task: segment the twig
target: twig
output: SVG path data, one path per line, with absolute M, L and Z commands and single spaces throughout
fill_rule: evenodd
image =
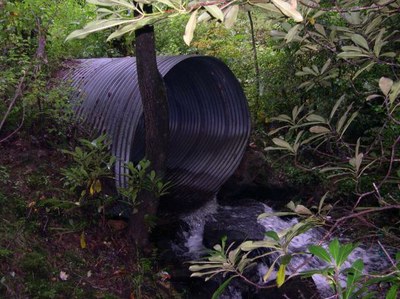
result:
M 21 96 L 22 96 L 23 86 L 24 80 L 25 82 L 26 73 L 24 70 L 23 75 L 20 79 L 15 93 L 13 98 L 0 124 L 0 132 L 2 128 L 12 109 L 15 104 L 17 99 Z
M 379 244 L 381 248 L 384 252 L 387 257 L 393 266 L 396 268 L 396 264 L 390 256 L 384 247 L 378 239 L 378 244 Z
M 10 134 L 4 138 L 0 140 L 0 144 L 1 143 L 9 139 L 10 138 L 19 131 L 22 127 L 24 123 L 25 117 L 25 106 L 23 106 L 23 113 L 21 122 L 19 126 Z

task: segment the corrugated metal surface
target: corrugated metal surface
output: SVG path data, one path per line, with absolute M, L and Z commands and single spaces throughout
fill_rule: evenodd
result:
M 230 177 L 237 167 L 244 152 L 250 131 L 250 121 L 247 102 L 239 83 L 227 66 L 215 58 L 200 56 L 178 56 L 174 57 L 158 57 L 158 67 L 166 83 L 170 113 L 170 140 L 167 177 L 174 184 L 172 195 L 183 200 L 194 196 L 193 192 L 202 192 L 208 194 L 216 193 L 222 184 Z M 78 60 L 77 66 L 68 76 L 76 90 L 73 95 L 73 99 L 80 99 L 76 114 L 85 120 L 87 124 L 111 137 L 112 142 L 111 151 L 118 159 L 115 170 L 118 187 L 124 184 L 124 170 L 123 163 L 127 161 L 139 161 L 144 155 L 144 126 L 140 94 L 137 79 L 135 58 L 107 58 Z

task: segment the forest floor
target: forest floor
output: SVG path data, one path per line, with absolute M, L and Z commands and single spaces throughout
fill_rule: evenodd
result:
M 125 232 L 118 223 L 104 222 L 99 215 L 90 217 L 72 204 L 76 200 L 69 198 L 64 189 L 60 169 L 67 166 L 68 162 L 60 150 L 35 144 L 26 138 L 19 137 L 8 143 L 0 146 L 0 281 L 0 298 L 7 298 L 163 298 L 174 298 L 178 297 L 168 281 L 163 281 L 157 266 L 156 251 L 153 257 L 143 257 L 126 241 Z

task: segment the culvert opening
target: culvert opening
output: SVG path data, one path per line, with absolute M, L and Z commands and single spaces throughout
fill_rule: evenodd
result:
M 250 132 L 250 120 L 246 97 L 238 81 L 226 65 L 216 58 L 201 56 L 158 57 L 158 68 L 165 81 L 168 97 L 170 120 L 170 140 L 166 179 L 171 181 L 173 185 L 170 196 L 181 202 L 197 200 L 201 193 L 209 196 L 216 193 L 222 184 L 233 174 L 243 155 Z M 101 133 L 106 133 L 112 140 L 111 151 L 118 159 L 115 168 L 117 186 L 124 185 L 125 161 L 138 161 L 144 157 L 144 127 L 142 106 L 137 79 L 135 58 L 106 58 L 77 60 L 76 67 L 67 75 L 76 91 L 72 94 L 73 100 L 79 100 L 80 104 L 76 110 L 77 115 L 83 119 L 87 125 Z

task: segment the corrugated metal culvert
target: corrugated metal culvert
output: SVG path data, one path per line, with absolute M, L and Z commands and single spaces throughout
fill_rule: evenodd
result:
M 243 155 L 250 132 L 250 120 L 247 102 L 239 82 L 225 64 L 213 57 L 195 56 L 179 56 L 175 57 L 158 57 L 159 70 L 165 80 L 168 96 L 170 115 L 170 135 L 169 156 L 167 164 L 167 180 L 173 182 L 172 197 L 181 201 L 191 201 L 200 196 L 215 194 L 223 183 L 230 177 L 237 167 Z M 72 98 L 81 100 L 77 110 L 77 115 L 83 118 L 87 124 L 102 133 L 106 133 L 112 140 L 111 152 L 118 158 L 115 169 L 117 186 L 124 185 L 125 161 L 138 161 L 144 157 L 144 125 L 141 100 L 137 79 L 135 58 L 106 58 L 78 60 L 76 66 L 68 75 L 75 90 Z

